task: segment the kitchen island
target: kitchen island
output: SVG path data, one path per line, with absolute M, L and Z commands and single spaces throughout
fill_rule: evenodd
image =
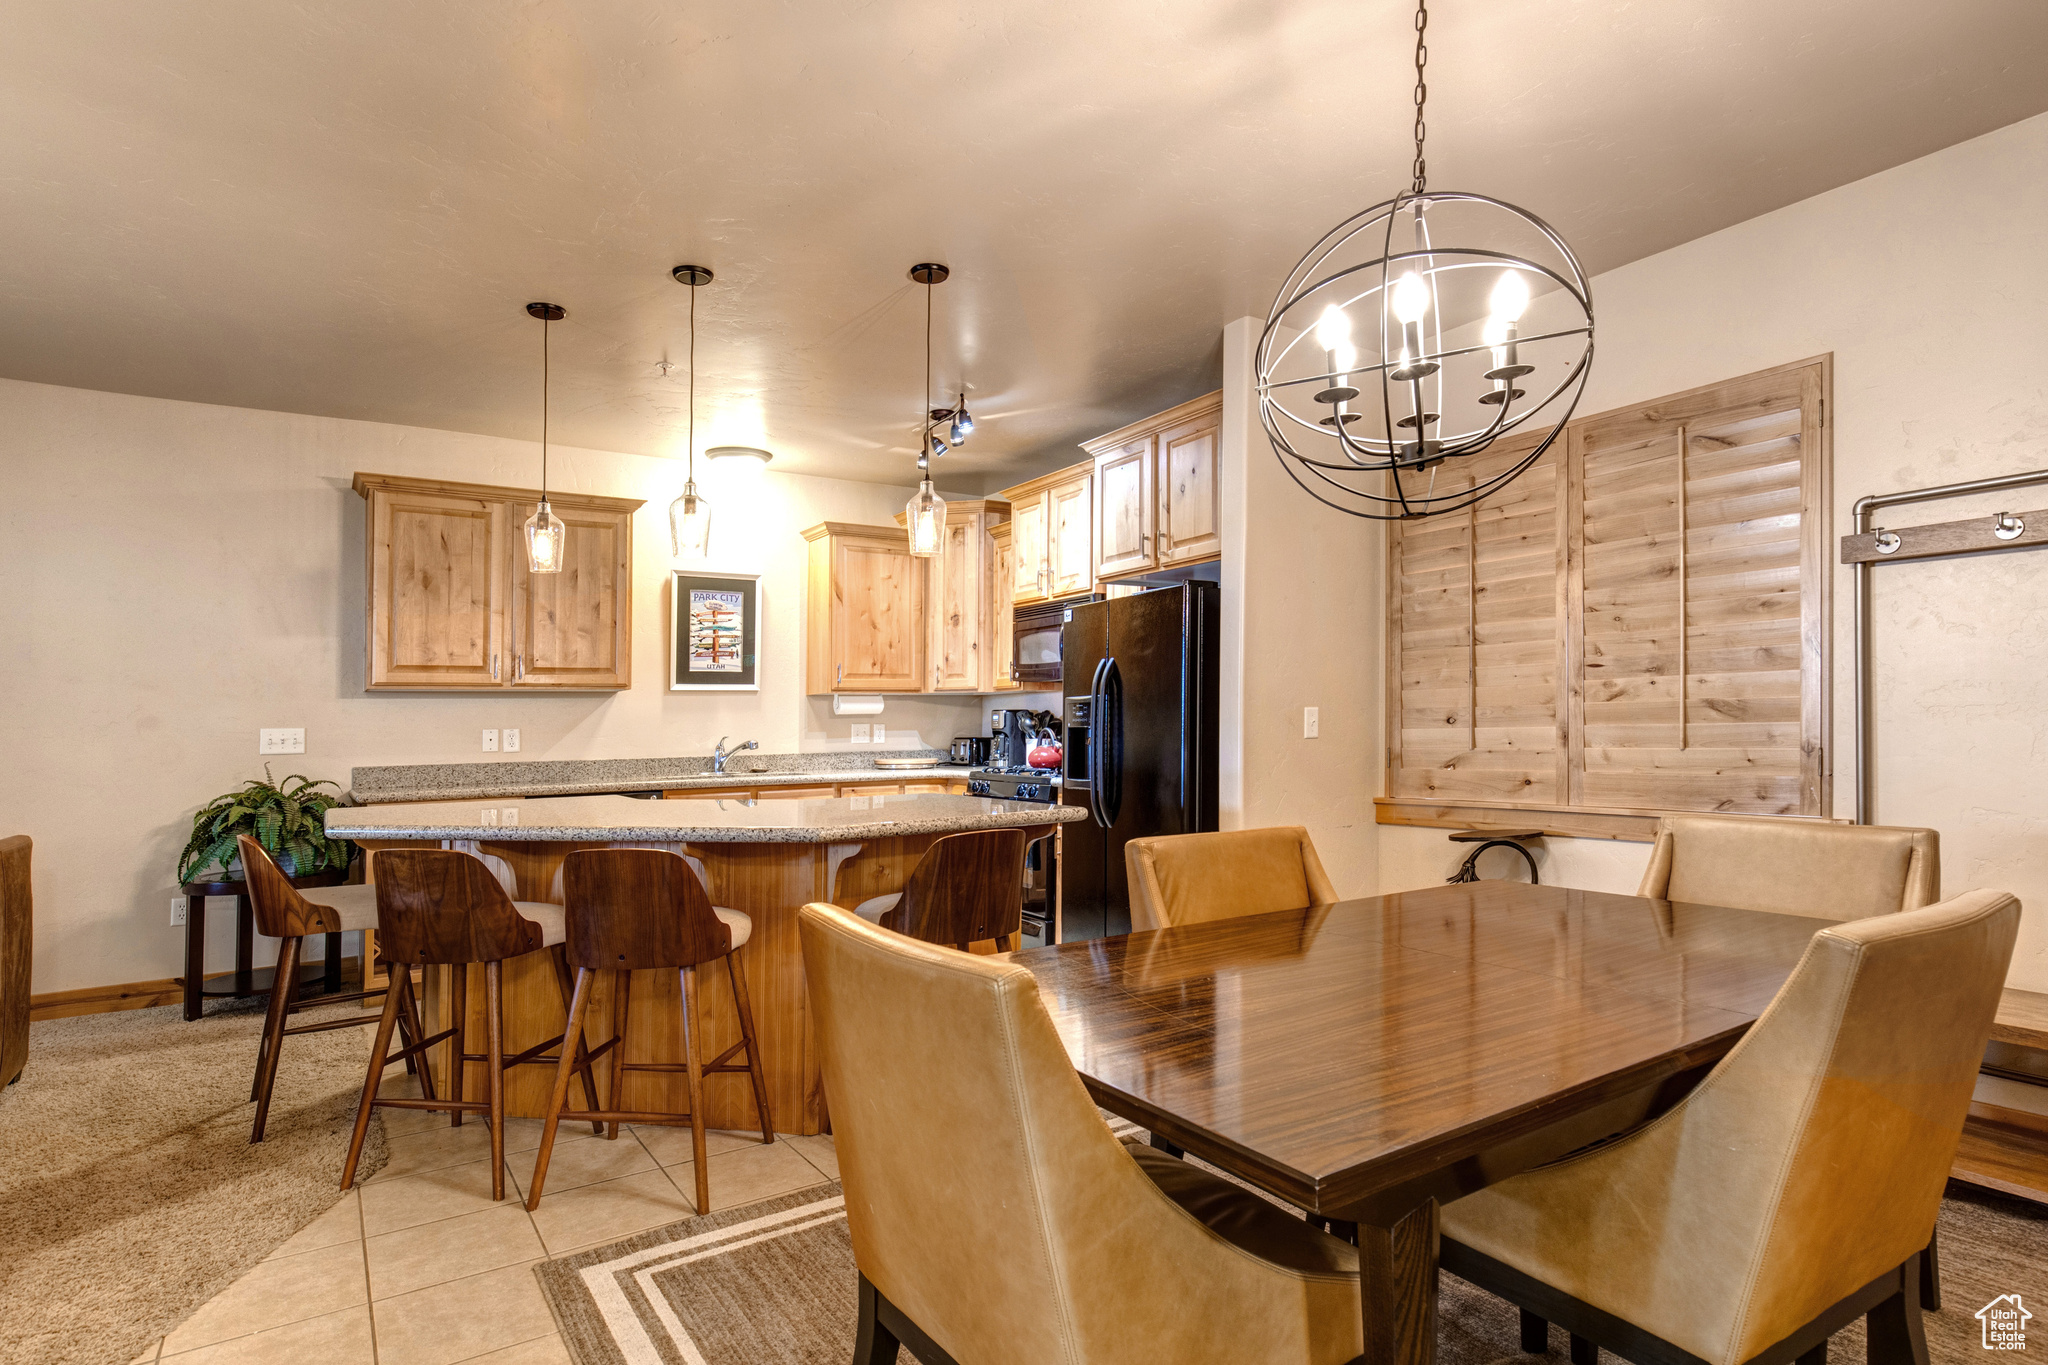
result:
M 368 852 L 367 875 L 374 882 L 377 852 L 391 848 L 440 846 L 484 857 L 516 900 L 561 902 L 562 862 L 576 849 L 603 847 L 666 848 L 692 859 L 714 903 L 746 912 L 753 920 L 752 936 L 740 955 L 750 991 L 775 1130 L 799 1135 L 820 1132 L 826 1113 L 796 931 L 797 907 L 815 900 L 852 906 L 869 897 L 901 890 L 921 854 L 939 836 L 972 830 L 1018 828 L 1055 838 L 1060 823 L 1086 817 L 1079 808 L 917 792 L 804 799 L 638 799 L 622 796 L 420 802 L 335 808 L 325 814 L 328 835 L 355 840 Z M 506 1051 L 515 1052 L 562 1031 L 564 1014 L 552 967 L 538 952 L 504 964 Z M 629 1001 L 632 1060 L 680 1062 L 680 984 L 674 972 L 636 973 Z M 706 1118 L 713 1128 L 746 1129 L 753 1121 L 753 1099 L 744 1074 L 705 1078 Z M 640 1072 L 627 1076 L 627 1108 L 687 1111 L 683 1076 Z M 507 1113 L 534 1118 L 543 1112 L 554 1069 L 526 1065 L 506 1073 Z M 730 992 L 700 988 L 705 1055 L 714 1054 L 740 1039 Z M 429 968 L 422 985 L 430 1032 L 446 1026 L 447 972 Z M 600 982 L 588 1016 L 593 1044 L 611 1037 L 609 979 Z M 470 990 L 472 1037 L 481 1039 L 483 991 Z M 466 1077 L 474 1099 L 482 1096 L 481 1068 L 471 1067 Z M 437 1047 L 436 1075 L 446 1073 Z

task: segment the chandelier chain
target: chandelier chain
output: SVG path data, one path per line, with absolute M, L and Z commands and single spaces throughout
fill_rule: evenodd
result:
M 1421 196 L 1426 187 L 1426 162 L 1424 156 L 1424 146 L 1426 131 L 1424 116 L 1427 93 L 1425 70 L 1427 60 L 1426 31 L 1428 16 L 1425 0 L 1419 0 L 1415 20 L 1416 42 L 1414 62 L 1416 81 L 1413 99 L 1415 111 L 1414 130 L 1413 194 Z

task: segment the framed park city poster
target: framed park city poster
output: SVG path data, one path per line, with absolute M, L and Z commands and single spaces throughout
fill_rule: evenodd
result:
M 760 575 L 679 570 L 673 572 L 671 599 L 671 690 L 759 690 Z

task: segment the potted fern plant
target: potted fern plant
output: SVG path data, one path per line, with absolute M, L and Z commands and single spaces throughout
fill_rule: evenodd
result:
M 322 818 L 325 811 L 341 803 L 341 796 L 315 790 L 336 785 L 294 774 L 274 784 L 267 765 L 265 779 L 247 781 L 240 790 L 221 795 L 202 807 L 195 816 L 191 835 L 179 861 L 178 878 L 181 883 L 192 882 L 205 868 L 220 867 L 224 881 L 243 879 L 235 837 L 241 834 L 252 835 L 288 876 L 300 877 L 347 866 L 355 850 L 350 840 L 327 838 Z

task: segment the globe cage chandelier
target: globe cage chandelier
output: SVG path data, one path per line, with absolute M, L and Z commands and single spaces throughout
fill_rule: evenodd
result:
M 1558 232 L 1528 211 L 1485 195 L 1427 189 L 1424 138 L 1427 4 L 1416 11 L 1413 185 L 1340 224 L 1318 241 L 1287 276 L 1276 296 L 1256 351 L 1260 418 L 1282 467 L 1313 499 L 1350 515 L 1377 520 L 1415 519 L 1466 510 L 1502 488 L 1542 457 L 1570 421 L 1591 368 L 1594 323 L 1589 281 Z M 1548 411 L 1555 419 L 1530 451 L 1503 468 L 1438 491 L 1437 471 L 1448 462 L 1469 458 Z M 1486 321 L 1477 339 L 1445 338 L 1444 295 L 1463 313 L 1492 276 Z M 1521 315 L 1537 292 L 1553 292 L 1569 316 L 1532 336 L 1520 335 Z M 1451 245 L 1432 234 L 1431 215 L 1467 231 L 1476 221 L 1496 247 Z M 1352 309 L 1377 313 L 1377 356 L 1362 356 L 1351 340 Z M 1517 382 L 1545 370 L 1533 403 Z M 1530 256 L 1496 248 L 1500 243 L 1540 249 Z
M 924 357 L 924 382 L 920 398 L 921 430 L 917 461 L 920 478 L 919 488 L 906 505 L 905 518 L 911 555 L 928 559 L 938 555 L 943 538 L 947 505 L 935 494 L 929 472 L 930 460 L 943 455 L 950 446 L 934 433 L 934 427 L 943 420 L 952 422 L 950 434 L 955 444 L 965 440 L 973 428 L 972 418 L 966 414 L 964 392 L 956 409 L 930 408 L 931 380 L 932 288 L 949 277 L 949 268 L 942 264 L 926 262 L 913 266 L 908 277 L 926 287 L 927 299 Z

